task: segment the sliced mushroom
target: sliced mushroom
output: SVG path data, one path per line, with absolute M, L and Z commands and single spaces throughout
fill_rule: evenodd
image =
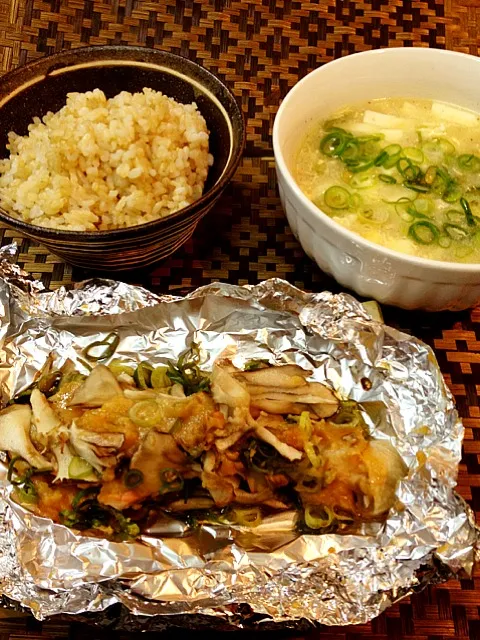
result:
M 243 406 L 248 407 L 250 402 L 250 394 L 242 383 L 237 380 L 225 369 L 218 366 L 214 366 L 211 378 L 212 383 L 211 388 L 214 400 L 219 404 L 224 404 L 232 408 L 241 407 Z
M 191 467 L 187 469 L 188 458 L 177 446 L 172 436 L 158 433 L 152 430 L 147 433 L 137 451 L 131 459 L 130 469 L 141 472 L 142 480 L 138 485 L 130 489 L 126 487 L 121 478 L 116 479 L 103 485 L 98 498 L 99 502 L 121 510 L 126 508 L 150 496 L 158 494 L 162 488 L 162 471 L 175 469 L 179 471 L 182 476 L 186 473 L 191 472 Z
M 125 437 L 123 433 L 117 433 L 113 432 L 105 433 L 101 433 L 85 430 L 81 430 L 82 438 L 87 443 L 101 447 L 120 449 L 124 443 Z
M 97 365 L 86 379 L 75 392 L 69 403 L 70 406 L 81 405 L 89 407 L 99 407 L 109 400 L 116 396 L 124 394 L 121 388 L 112 372 L 104 365 Z
M 327 403 L 310 404 L 308 408 L 314 412 L 319 418 L 327 418 L 333 416 L 338 410 L 339 402 L 335 405 Z
M 291 389 L 305 385 L 307 377 L 312 374 L 312 371 L 307 371 L 296 365 L 284 365 L 280 366 L 276 366 L 250 371 L 237 372 L 236 377 L 252 385 L 262 385 L 272 387 L 279 389 Z
M 224 438 L 216 439 L 215 444 L 216 448 L 221 452 L 225 451 L 231 447 L 239 440 L 243 437 L 244 433 L 243 431 L 238 431 Z
M 302 404 L 294 402 L 271 400 L 260 398 L 252 399 L 251 406 L 265 412 L 270 414 L 283 415 L 288 414 L 299 415 L 304 411 L 308 411 L 310 407 L 309 405 Z
M 28 405 L 15 405 L 15 404 L 5 410 L 0 415 L 0 449 L 21 457 L 27 461 L 32 467 L 44 470 L 49 470 L 53 467 L 50 461 L 40 454 L 34 446 L 30 438 L 29 433 L 31 424 L 32 412 Z
M 94 446 L 85 439 L 92 435 L 92 432 L 79 428 L 73 420 L 70 430 L 70 442 L 73 447 L 79 456 L 83 458 L 92 465 L 95 470 L 102 472 L 106 466 L 110 466 L 95 453 Z
M 48 434 L 61 426 L 61 421 L 43 393 L 36 388 L 31 392 L 30 400 L 32 411 L 33 432 L 35 437 L 41 445 L 46 445 Z
M 259 427 L 256 429 L 256 433 L 259 438 L 273 447 L 284 457 L 291 461 L 298 460 L 302 458 L 302 453 L 293 447 L 287 444 L 282 442 L 270 431 L 263 427 Z
M 248 388 L 251 395 L 251 400 L 252 406 L 276 413 L 299 413 L 298 409 L 289 410 L 288 408 L 293 403 L 298 403 L 302 405 L 312 405 L 314 411 L 321 417 L 328 417 L 334 414 L 338 409 L 339 401 L 328 387 L 320 383 L 314 382 L 307 382 L 302 386 L 292 389 L 275 389 L 262 385 L 249 385 Z M 271 402 L 280 404 L 270 404 Z M 284 405 L 280 403 L 289 403 Z
M 226 506 L 234 501 L 234 490 L 237 489 L 240 483 L 240 479 L 235 476 L 224 477 L 212 472 L 203 471 L 201 476 L 202 482 L 202 486 L 209 491 L 216 505 L 220 507 Z

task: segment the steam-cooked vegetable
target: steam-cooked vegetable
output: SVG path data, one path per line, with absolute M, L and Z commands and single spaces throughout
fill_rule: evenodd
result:
M 168 378 L 174 383 L 178 383 L 183 387 L 184 391 L 187 396 L 197 392 L 210 390 L 210 378 L 199 369 L 200 359 L 199 346 L 193 343 L 190 349 L 180 356 L 176 364 L 171 363 L 167 371 Z
M 345 519 L 380 518 L 394 503 L 397 483 L 406 471 L 397 453 L 388 444 L 370 439 L 360 407 L 353 401 L 339 401 L 329 387 L 309 379 L 311 372 L 294 365 L 271 366 L 264 362 L 247 370 L 236 369 L 230 360 L 234 351 L 227 349 L 214 365 L 212 375 L 200 370 L 200 351 L 196 345 L 167 368 L 141 361 L 133 370 L 118 360 L 114 366 L 96 365 L 87 377 L 61 371 L 61 382 L 55 394 L 48 397 L 37 387 L 30 389 L 30 404 L 14 404 L 0 414 L 0 447 L 10 454 L 9 480 L 15 485 L 14 498 L 38 514 L 77 529 L 123 540 L 138 534 L 141 529 L 127 517 L 133 513 L 141 522 L 151 509 L 188 513 L 192 509 L 208 509 L 220 521 L 243 527 L 256 527 L 262 523 L 263 510 L 300 509 L 300 520 L 309 531 L 323 531 L 344 525 Z M 334 152 L 338 142 L 331 140 Z
M 115 377 L 111 371 L 105 365 L 97 365 L 83 383 L 76 391 L 70 401 L 70 406 L 81 405 L 89 407 L 97 407 L 102 406 L 105 402 L 118 395 L 122 395 L 122 390 Z
M 29 463 L 32 467 L 44 470 L 51 469 L 52 465 L 49 460 L 42 455 L 34 446 L 29 436 L 32 414 L 30 407 L 26 405 L 12 405 L 3 411 L 0 415 L 0 450 L 8 451 L 15 456 L 20 456 Z

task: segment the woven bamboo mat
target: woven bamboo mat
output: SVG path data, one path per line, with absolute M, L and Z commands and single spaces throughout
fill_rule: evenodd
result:
M 181 293 L 216 279 L 243 284 L 277 276 L 308 290 L 340 289 L 307 259 L 290 231 L 277 196 L 271 150 L 271 126 L 281 98 L 302 77 L 321 63 L 349 53 L 386 46 L 423 46 L 454 49 L 477 55 L 480 42 L 480 0 L 311 0 L 163 0 L 159 3 L 136 0 L 0 0 L 0 73 L 33 59 L 61 49 L 98 44 L 131 44 L 153 46 L 192 58 L 224 79 L 234 91 L 246 117 L 248 137 L 246 155 L 224 198 L 198 229 L 193 239 L 171 258 L 153 268 L 122 277 L 156 291 Z M 434 347 L 444 375 L 455 396 L 466 428 L 464 455 L 459 477 L 459 490 L 480 516 L 480 308 L 459 314 L 424 314 L 385 309 L 386 321 L 421 338 Z M 439 640 L 443 638 L 480 639 L 480 570 L 473 579 L 433 587 L 391 608 L 369 625 L 311 632 L 307 637 L 337 640 Z M 29 617 L 0 611 L 0 640 L 111 638 L 114 634 L 63 621 L 40 623 Z M 20 263 L 52 289 L 88 277 L 93 274 L 70 267 L 34 243 L 0 227 L 0 244 L 18 241 Z

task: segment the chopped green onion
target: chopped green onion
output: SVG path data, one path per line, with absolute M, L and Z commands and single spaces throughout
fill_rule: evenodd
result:
M 457 159 L 457 163 L 460 169 L 472 172 L 476 172 L 480 171 L 480 158 L 473 154 L 461 154 Z
M 418 193 L 427 193 L 431 190 L 428 186 L 420 184 L 413 182 L 405 181 L 404 184 L 405 187 Z
M 348 140 L 341 154 L 341 158 L 344 162 L 349 161 L 355 161 L 359 158 L 360 154 L 360 147 L 356 139 Z
M 16 456 L 10 461 L 7 474 L 7 480 L 12 484 L 17 486 L 23 484 L 29 477 L 29 473 L 30 467 L 28 467 L 27 471 L 24 476 L 22 476 L 18 479 L 14 479 L 14 474 L 18 476 L 18 472 L 15 467 L 17 462 L 21 461 L 28 465 L 27 461 L 21 456 Z
M 463 197 L 461 198 L 460 199 L 460 204 L 465 214 L 466 220 L 468 225 L 471 226 L 476 226 L 476 223 L 469 204 L 467 200 Z
M 71 460 L 69 465 L 68 472 L 68 476 L 70 479 L 74 479 L 78 480 L 83 479 L 91 475 L 94 471 L 93 467 L 84 459 L 78 456 L 74 456 Z
M 361 196 L 357 193 L 354 193 L 350 195 L 349 200 L 349 209 L 351 209 L 355 211 L 359 209 L 363 204 L 363 200 Z
M 367 222 L 375 224 L 383 224 L 389 219 L 390 213 L 387 209 L 380 211 L 376 211 L 373 209 L 361 209 L 356 213 L 359 217 L 364 219 Z
M 402 151 L 402 147 L 398 144 L 391 144 L 389 145 L 383 149 L 383 152 L 387 153 L 389 157 L 393 157 L 399 155 Z
M 438 229 L 432 222 L 421 220 L 413 223 L 408 230 L 408 234 L 416 243 L 424 245 L 429 245 L 435 242 L 438 238 L 440 234 Z
M 420 174 L 420 168 L 407 158 L 403 157 L 397 161 L 397 169 L 404 179 L 411 182 L 416 181 Z
M 345 209 L 348 207 L 349 199 L 350 195 L 348 191 L 342 187 L 338 186 L 333 186 L 325 191 L 324 196 L 324 201 L 327 206 L 334 209 Z
M 403 153 L 405 156 L 407 158 L 419 165 L 423 163 L 425 159 L 423 153 L 420 149 L 413 147 L 407 147 L 403 149 Z
M 335 424 L 346 426 L 347 425 L 354 427 L 358 426 L 363 420 L 361 414 L 361 410 L 358 403 L 356 401 L 349 400 L 345 401 L 341 401 L 340 406 L 336 414 L 330 420 Z
M 371 142 L 377 142 L 383 139 L 385 135 L 381 134 L 371 134 L 369 135 L 359 136 L 356 138 L 357 142 L 363 144 Z
M 168 370 L 168 366 L 159 366 L 155 367 L 151 373 L 150 382 L 151 386 L 155 389 L 159 388 L 163 388 L 172 386 L 172 382 L 167 374 Z
M 252 371 L 257 370 L 269 365 L 270 364 L 268 359 L 253 359 L 247 362 L 246 362 L 244 367 L 244 371 Z
M 82 501 L 86 498 L 91 495 L 96 495 L 99 491 L 99 487 L 87 487 L 87 488 L 80 490 L 74 497 L 72 501 L 72 508 L 75 512 L 79 506 L 81 506 Z
M 444 138 L 435 138 L 423 144 L 423 151 L 430 157 L 437 159 L 441 159 L 441 156 L 444 155 L 453 154 L 455 151 L 455 146 L 448 140 Z
M 349 139 L 348 135 L 340 129 L 337 129 L 327 134 L 321 141 L 320 146 L 320 150 L 323 154 L 331 157 L 340 156 L 343 152 Z
M 131 421 L 135 424 L 141 427 L 148 428 L 158 425 L 164 417 L 161 408 L 155 399 L 148 399 L 146 400 L 142 400 L 134 404 L 129 410 L 128 414 Z
M 329 507 L 317 507 L 308 505 L 305 509 L 304 516 L 306 526 L 312 529 L 326 529 L 334 522 L 334 513 Z
M 130 489 L 134 488 L 138 486 L 144 482 L 144 475 L 140 470 L 136 469 L 131 469 L 124 475 L 124 483 L 126 487 Z
M 311 436 L 312 432 L 312 425 L 309 411 L 302 411 L 298 424 L 301 431 L 307 440 L 309 440 Z
M 367 160 L 362 163 L 354 164 L 347 163 L 347 165 L 349 169 L 352 173 L 359 173 L 367 170 L 374 166 L 374 160 Z
M 153 367 L 147 362 L 142 362 L 138 364 L 138 365 L 134 373 L 133 377 L 136 384 L 138 388 L 143 389 L 149 388 L 151 382 L 151 378 Z
M 316 493 L 324 488 L 324 479 L 316 475 L 311 475 L 306 472 L 295 486 L 296 491 L 300 493 Z
M 181 474 L 177 469 L 173 468 L 168 468 L 161 471 L 160 475 L 161 483 L 161 492 L 168 492 L 179 491 L 184 487 L 184 482 L 183 478 Z
M 383 149 L 377 156 L 374 161 L 374 165 L 378 167 L 379 166 L 380 166 L 389 158 L 389 154 L 385 151 Z
M 304 449 L 311 464 L 315 469 L 321 466 L 323 462 L 323 458 L 321 455 L 317 446 L 311 442 L 308 442 L 304 444 Z
M 447 187 L 442 199 L 448 203 L 453 203 L 459 200 L 460 196 L 461 196 L 462 192 L 460 188 L 456 183 L 452 181 Z
M 108 365 L 108 367 L 114 375 L 116 377 L 122 374 L 126 374 L 133 377 L 135 369 L 120 359 L 113 359 Z
M 410 222 L 414 219 L 415 215 L 415 210 L 412 206 L 413 200 L 406 197 L 400 197 L 397 201 L 389 202 L 387 201 L 388 204 L 393 204 L 396 212 L 399 217 L 406 222 Z M 412 207 L 413 213 L 408 210 Z
M 387 174 L 379 174 L 378 178 L 383 182 L 389 184 L 396 184 L 397 180 L 392 176 Z
M 15 496 L 21 504 L 36 504 L 38 501 L 38 494 L 33 484 L 31 482 L 23 484 L 23 487 L 16 487 L 15 492 Z
M 420 218 L 428 218 L 429 216 L 422 212 L 417 210 L 414 205 L 410 205 L 412 206 L 408 206 L 406 210 L 411 217 L 411 219 Z M 403 220 L 407 218 L 401 216 Z
M 210 388 L 210 380 L 209 376 L 203 373 L 198 366 L 200 362 L 200 352 L 199 347 L 196 343 L 192 343 L 191 349 L 183 353 L 179 358 L 176 365 L 171 363 L 167 372 L 168 376 L 172 382 L 180 384 L 183 388 L 185 395 L 189 396 L 191 394 L 203 391 L 208 391 Z
M 243 526 L 254 527 L 258 525 L 262 522 L 262 516 L 261 511 L 259 507 L 244 508 L 244 509 L 236 507 L 231 511 L 231 518 L 234 523 Z
M 120 338 L 115 332 L 111 332 L 104 340 L 93 342 L 84 349 L 82 353 L 87 360 L 91 362 L 95 362 L 109 358 L 114 354 L 119 344 Z M 106 348 L 97 355 L 90 352 L 104 346 Z

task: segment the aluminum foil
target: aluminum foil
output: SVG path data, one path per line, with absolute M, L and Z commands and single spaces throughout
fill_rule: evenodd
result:
M 122 337 L 115 356 L 159 365 L 175 359 L 194 341 L 200 345 L 205 371 L 227 346 L 236 347 L 235 365 L 254 358 L 266 358 L 272 363 L 294 363 L 314 370 L 313 379 L 330 384 L 340 396 L 360 402 L 373 437 L 391 440 L 409 467 L 408 475 L 398 486 L 399 509 L 393 509 L 383 524 L 361 525 L 348 534 L 298 535 L 291 512 L 271 517 L 254 529 L 213 524 L 190 530 L 184 523 L 163 516 L 137 542 L 119 543 L 78 535 L 66 528 L 30 514 L 11 500 L 4 466 L 0 465 L 0 595 L 31 610 L 39 620 L 55 614 L 79 614 L 111 624 L 110 606 L 126 628 L 159 629 L 171 624 L 243 627 L 302 621 L 331 625 L 365 623 L 400 598 L 430 583 L 470 574 L 478 551 L 478 534 L 471 509 L 454 491 L 464 431 L 431 349 L 422 342 L 378 322 L 350 295 L 308 294 L 277 278 L 247 287 L 216 283 L 198 289 L 186 297 L 156 296 L 143 289 L 108 280 L 93 280 L 49 293 L 14 264 L 14 245 L 0 250 L 0 394 L 3 404 L 27 386 L 52 353 L 58 367 L 68 359 L 77 362 L 83 347 L 114 329 Z

